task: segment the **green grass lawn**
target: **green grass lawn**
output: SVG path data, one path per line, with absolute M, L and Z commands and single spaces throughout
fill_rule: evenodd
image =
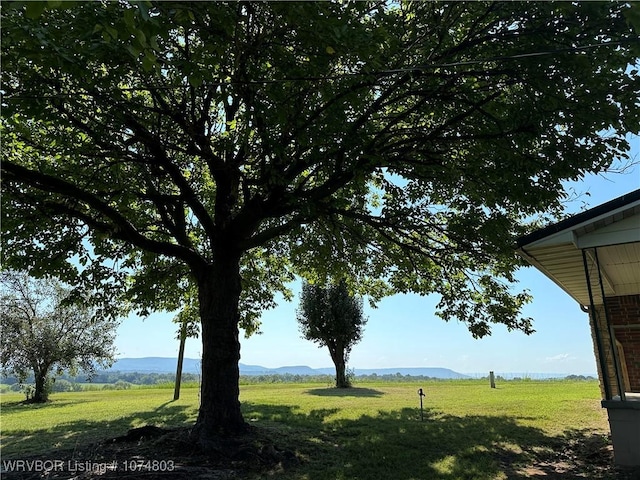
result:
M 44 404 L 23 404 L 24 395 L 15 393 L 1 395 L 2 457 L 20 454 L 32 454 L 55 448 L 73 448 L 79 443 L 93 442 L 124 434 L 128 429 L 148 424 L 155 424 L 161 426 L 175 426 L 195 420 L 198 391 L 193 388 L 182 390 L 182 399 L 173 402 L 173 390 L 161 389 L 107 390 L 63 393 L 54 393 L 50 395 L 51 402 Z
M 518 470 L 542 452 L 552 452 L 582 430 L 604 435 L 608 432 L 606 413 L 600 406 L 598 385 L 594 382 L 505 382 L 493 390 L 483 381 L 446 381 L 415 383 L 364 383 L 345 391 L 328 388 L 326 384 L 262 384 L 241 386 L 241 399 L 246 420 L 268 432 L 278 447 L 294 450 L 303 463 L 291 470 L 277 472 L 277 478 L 318 480 L 339 479 L 499 479 L 524 478 Z M 2 394 L 2 457 L 8 458 L 75 446 L 124 434 L 130 428 L 146 424 L 177 426 L 192 423 L 197 415 L 198 393 L 197 388 L 185 388 L 179 401 L 173 401 L 170 389 L 139 389 L 119 391 L 97 391 L 52 394 L 51 403 L 44 405 L 23 405 L 19 394 Z M 417 389 L 424 388 L 424 421 L 421 421 Z

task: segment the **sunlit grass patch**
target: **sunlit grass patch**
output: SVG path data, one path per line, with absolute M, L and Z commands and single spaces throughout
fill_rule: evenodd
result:
M 323 479 L 351 478 L 382 479 L 497 479 L 516 478 L 520 467 L 528 464 L 539 452 L 549 452 L 572 421 L 579 428 L 588 428 L 603 432 L 607 431 L 606 413 L 599 407 L 599 391 L 596 383 L 536 382 L 510 383 L 494 390 L 480 381 L 434 382 L 421 385 L 427 394 L 424 400 L 424 422 L 420 419 L 418 384 L 363 384 L 360 391 L 327 390 L 325 386 L 302 389 L 300 385 L 272 390 L 261 384 L 243 392 L 246 410 L 259 417 L 258 424 L 268 427 L 283 425 L 290 426 L 288 448 L 294 449 L 305 462 L 304 469 L 277 478 L 298 479 L 304 478 Z

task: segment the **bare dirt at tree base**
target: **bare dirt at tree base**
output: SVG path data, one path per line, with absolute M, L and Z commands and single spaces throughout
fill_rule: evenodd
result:
M 534 461 L 529 465 L 516 469 L 516 474 L 507 478 L 526 478 L 552 480 L 572 479 L 607 480 L 640 480 L 640 468 L 615 466 L 614 461 L 613 448 L 609 438 L 597 433 L 587 434 L 581 433 L 569 434 L 564 438 L 556 438 L 548 448 L 538 452 L 534 456 Z

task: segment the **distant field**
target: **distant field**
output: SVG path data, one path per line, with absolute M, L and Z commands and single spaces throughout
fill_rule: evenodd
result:
M 608 431 L 606 413 L 599 405 L 600 394 L 597 382 L 506 382 L 491 390 L 484 380 L 457 380 L 403 384 L 367 383 L 345 391 L 328 388 L 326 384 L 266 384 L 241 386 L 241 399 L 246 420 L 271 432 L 280 446 L 293 450 L 304 463 L 291 471 L 279 472 L 277 479 L 362 479 L 463 478 L 494 479 L 521 478 L 517 470 L 542 452 L 561 448 L 562 442 L 589 432 L 603 437 Z M 179 401 L 172 401 L 172 390 L 146 388 L 120 391 L 94 391 L 51 394 L 52 403 L 44 405 L 22 405 L 20 394 L 4 393 L 0 396 L 2 407 L 2 455 L 4 459 L 76 446 L 124 434 L 130 428 L 148 424 L 163 426 L 185 425 L 196 420 L 198 400 L 198 388 L 185 388 Z M 424 422 L 420 419 L 418 387 L 424 388 Z

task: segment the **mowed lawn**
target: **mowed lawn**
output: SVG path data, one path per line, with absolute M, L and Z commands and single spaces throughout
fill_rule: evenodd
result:
M 604 437 L 608 431 L 606 413 L 600 406 L 597 382 L 506 382 L 491 390 L 486 382 L 475 380 L 413 383 L 359 383 L 355 389 L 337 390 L 322 384 L 263 384 L 241 386 L 241 399 L 246 420 L 267 432 L 277 447 L 294 451 L 301 462 L 298 466 L 274 473 L 277 478 L 292 479 L 476 479 L 526 478 L 520 471 L 543 453 L 562 450 L 564 444 L 586 433 Z M 198 388 L 183 389 L 181 400 L 172 401 L 172 389 L 145 389 L 118 391 L 95 391 L 51 394 L 52 403 L 44 405 L 22 405 L 18 394 L 2 394 L 2 458 L 7 459 L 74 447 L 125 434 L 129 428 L 150 424 L 167 427 L 188 425 L 196 419 L 198 400 Z M 418 388 L 424 388 L 424 420 L 420 414 Z

